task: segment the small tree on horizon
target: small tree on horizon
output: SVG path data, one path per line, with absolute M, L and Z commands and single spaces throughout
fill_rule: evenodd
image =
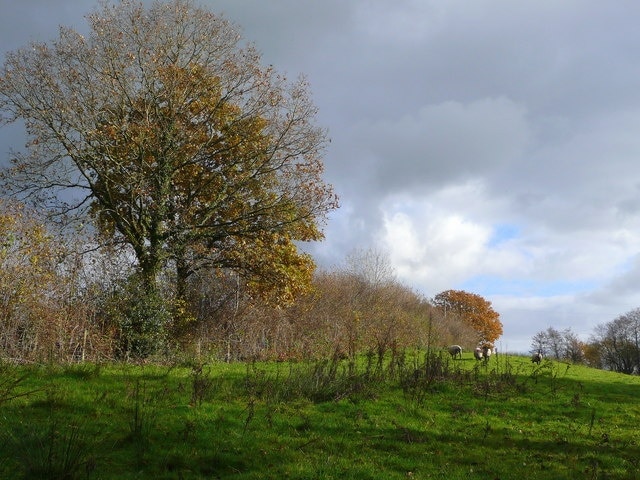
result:
M 447 290 L 436 295 L 433 300 L 434 305 L 440 309 L 443 313 L 459 315 L 464 322 L 475 330 L 478 336 L 478 343 L 493 345 L 503 332 L 503 326 L 499 319 L 499 314 L 492 308 L 491 303 L 479 295 L 459 290 Z
M 577 363 L 584 362 L 585 358 L 584 345 L 570 328 L 560 331 L 550 326 L 547 330 L 536 333 L 532 339 L 532 344 L 531 353 L 541 352 L 546 356 L 560 360 L 568 360 Z

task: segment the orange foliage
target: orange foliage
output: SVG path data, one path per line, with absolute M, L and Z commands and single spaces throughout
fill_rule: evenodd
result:
M 434 299 L 434 304 L 446 313 L 450 312 L 458 315 L 478 333 L 478 342 L 484 344 L 492 344 L 503 334 L 503 326 L 499 319 L 499 314 L 492 308 L 491 303 L 479 295 L 458 290 L 447 290 L 436 295 Z

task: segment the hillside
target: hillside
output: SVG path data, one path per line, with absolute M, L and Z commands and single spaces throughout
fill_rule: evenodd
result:
M 363 358 L 356 365 L 347 362 L 227 364 L 176 366 L 89 365 L 30 367 L 2 366 L 0 404 L 2 420 L 0 478 L 131 479 L 200 479 L 204 478 L 263 479 L 371 479 L 390 478 L 495 479 L 636 478 L 640 454 L 638 430 L 640 378 L 549 361 L 537 366 L 524 357 L 500 355 L 485 366 L 466 355 L 456 362 L 439 353 L 386 359 L 381 366 L 374 357 Z

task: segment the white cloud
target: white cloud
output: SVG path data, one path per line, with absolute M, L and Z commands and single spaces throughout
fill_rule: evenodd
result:
M 399 277 L 406 282 L 416 282 L 426 287 L 432 287 L 434 294 L 458 282 L 469 274 L 470 266 L 477 265 L 482 255 L 485 243 L 489 236 L 487 229 L 478 224 L 474 224 L 456 215 L 440 215 L 423 224 L 418 224 L 406 214 L 399 212 L 385 219 L 385 230 L 384 243 L 389 250 L 392 262 L 398 272 Z

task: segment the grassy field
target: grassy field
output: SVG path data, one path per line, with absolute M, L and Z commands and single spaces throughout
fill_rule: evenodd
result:
M 477 363 L 468 355 L 456 361 L 440 354 L 422 354 L 378 361 L 374 358 L 363 358 L 356 365 L 347 362 L 218 364 L 173 367 L 163 366 L 99 365 L 0 367 L 0 478 L 61 479 L 429 479 L 640 479 L 640 378 L 549 361 L 537 366 L 524 357 L 501 355 L 487 364 Z

